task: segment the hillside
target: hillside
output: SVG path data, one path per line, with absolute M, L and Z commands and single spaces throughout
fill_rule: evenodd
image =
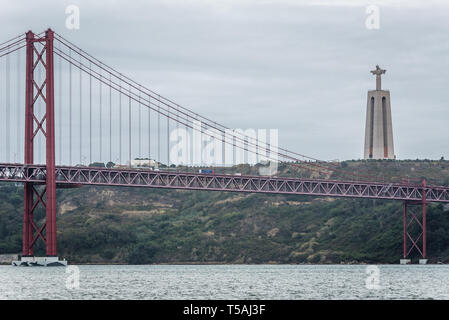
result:
M 58 189 L 58 253 L 73 263 L 326 263 L 357 262 L 376 263 L 397 263 L 402 251 L 402 211 L 400 202 L 356 199 L 317 198 L 305 196 L 288 196 L 132 188 L 85 187 L 77 189 Z M 390 179 L 399 177 L 426 178 L 435 183 L 449 184 L 449 161 L 436 161 L 349 161 L 338 163 L 339 168 Z M 21 251 L 22 203 L 23 191 L 20 185 L 0 184 L 0 253 L 16 253 Z M 431 262 L 449 262 L 449 210 L 440 205 L 430 205 L 428 211 L 428 254 Z M 307 169 L 284 165 L 280 168 L 281 174 L 316 178 L 317 174 Z M 246 173 L 254 172 L 257 168 L 246 166 L 222 170 Z M 326 178 L 336 178 L 340 173 L 328 172 Z M 43 254 L 43 247 L 40 243 L 37 253 Z M 45 215 L 42 211 L 36 214 L 38 219 Z

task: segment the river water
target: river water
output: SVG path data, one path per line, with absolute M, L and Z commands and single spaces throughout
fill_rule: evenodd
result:
M 140 266 L 118 265 L 84 265 L 64 267 L 22 267 L 0 266 L 0 299 L 276 299 L 449 299 L 449 265 L 378 265 L 374 266 L 358 265 L 146 265 Z

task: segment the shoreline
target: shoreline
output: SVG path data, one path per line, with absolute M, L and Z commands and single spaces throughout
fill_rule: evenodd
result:
M 348 263 L 233 263 L 211 262 L 200 263 L 196 262 L 181 262 L 165 263 L 143 264 L 114 263 L 70 263 L 69 261 L 69 265 L 90 266 L 90 265 L 107 266 L 115 266 L 113 265 L 122 266 L 166 266 L 189 265 L 208 266 L 219 265 L 238 266 L 242 266 L 275 265 L 279 266 L 283 265 L 288 266 L 329 266 L 352 265 L 401 265 L 398 263 L 383 263 L 379 262 L 373 263 L 360 262 Z M 428 263 L 425 265 L 447 265 L 448 263 L 436 262 L 438 263 Z M 10 263 L 1 262 L 0 266 L 9 266 L 12 264 Z M 417 263 L 407 264 L 410 265 L 420 265 Z

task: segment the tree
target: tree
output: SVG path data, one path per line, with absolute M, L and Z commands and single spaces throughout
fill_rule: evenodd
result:
M 101 162 L 96 162 L 89 164 L 89 167 L 105 167 L 105 164 Z
M 140 244 L 133 248 L 135 249 L 129 254 L 128 261 L 131 264 L 148 264 L 153 262 L 153 258 L 157 251 L 157 248 L 151 245 L 147 244 Z

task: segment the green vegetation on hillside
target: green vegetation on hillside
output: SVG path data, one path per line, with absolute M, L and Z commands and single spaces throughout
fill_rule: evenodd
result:
M 77 189 L 58 189 L 58 253 L 73 263 L 327 263 L 355 262 L 378 263 L 397 263 L 402 253 L 402 202 L 357 199 L 313 198 L 315 197 L 149 189 L 141 188 L 84 187 Z M 337 164 L 342 168 L 355 169 L 362 174 L 390 177 L 426 178 L 441 184 L 449 182 L 449 163 L 445 161 L 348 161 Z M 23 191 L 20 185 L 0 184 L 0 253 L 17 253 L 21 251 L 22 205 Z M 440 204 L 428 205 L 428 255 L 432 262 L 440 261 L 449 262 L 449 211 Z M 310 177 L 316 173 L 290 166 L 281 166 L 281 174 Z M 242 166 L 228 170 L 245 173 L 253 172 L 255 167 Z M 45 216 L 41 209 L 36 215 L 38 222 Z M 41 240 L 36 252 L 44 254 Z M 336 172 L 329 177 L 338 176 Z

